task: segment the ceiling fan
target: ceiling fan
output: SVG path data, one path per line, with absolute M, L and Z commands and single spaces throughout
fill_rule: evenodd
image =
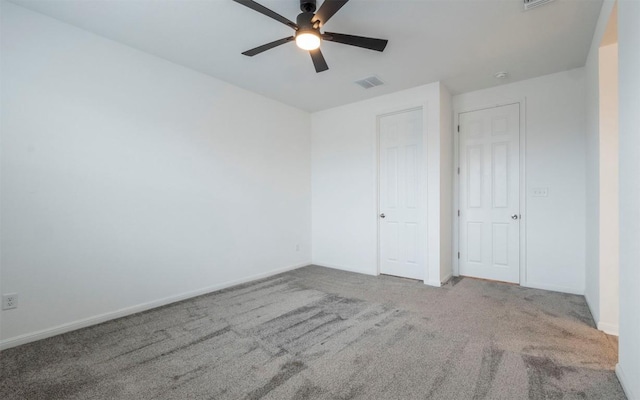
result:
M 300 0 L 300 8 L 302 12 L 298 15 L 295 23 L 258 3 L 252 0 L 232 0 L 284 24 L 295 30 L 294 36 L 277 40 L 241 53 L 247 56 L 253 56 L 294 40 L 299 48 L 309 51 L 317 73 L 328 70 L 329 68 L 320 49 L 320 45 L 323 40 L 350 45 L 382 52 L 386 47 L 388 40 L 328 32 L 322 33 L 320 30 L 338 10 L 346 4 L 349 0 L 325 0 L 316 13 L 316 0 Z

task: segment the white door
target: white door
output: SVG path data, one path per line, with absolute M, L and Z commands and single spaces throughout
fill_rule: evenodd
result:
M 425 206 L 421 195 L 422 167 L 422 139 L 423 131 L 422 108 L 379 117 L 378 123 L 379 131 L 379 241 L 380 273 L 422 280 L 425 272 L 423 250 L 426 246 L 422 232 L 425 228 L 424 215 Z
M 459 271 L 461 275 L 515 283 L 519 283 L 519 223 L 520 219 L 519 198 L 519 139 L 520 135 L 519 104 L 514 104 L 459 114 L 459 132 L 460 188 Z

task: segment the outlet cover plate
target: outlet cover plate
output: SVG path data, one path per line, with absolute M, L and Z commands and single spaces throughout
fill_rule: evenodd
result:
M 14 293 L 10 294 L 6 294 L 2 296 L 2 310 L 6 310 L 13 309 L 17 308 L 18 304 L 18 295 L 17 293 Z

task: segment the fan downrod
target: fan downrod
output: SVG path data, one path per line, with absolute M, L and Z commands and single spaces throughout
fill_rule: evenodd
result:
M 316 0 L 300 0 L 300 8 L 303 13 L 314 13 L 316 10 Z

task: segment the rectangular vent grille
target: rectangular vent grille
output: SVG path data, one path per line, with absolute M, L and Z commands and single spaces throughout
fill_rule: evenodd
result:
M 526 11 L 551 2 L 555 0 L 524 0 L 524 10 Z
M 384 84 L 384 82 L 379 79 L 379 78 L 375 76 L 371 76 L 355 82 L 357 84 L 365 89 L 369 89 L 374 87 L 379 86 Z

